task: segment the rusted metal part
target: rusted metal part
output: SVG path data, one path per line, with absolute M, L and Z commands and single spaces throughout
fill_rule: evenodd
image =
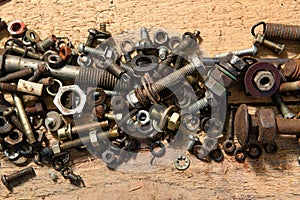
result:
M 33 82 L 27 81 L 21 79 L 18 81 L 17 90 L 17 91 L 26 93 L 34 95 L 41 96 L 43 91 L 43 84 L 41 84 Z
M 249 123 L 250 125 L 248 111 L 247 105 L 243 104 L 237 109 L 237 111 L 235 116 L 234 125 L 234 133 L 236 136 L 239 142 L 242 146 L 246 146 L 248 144 L 249 134 Z
M 27 29 L 26 25 L 25 24 L 22 20 L 14 20 L 10 22 L 9 22 L 7 26 L 8 26 L 7 29 L 11 36 L 16 38 L 21 37 L 24 35 Z
M 295 81 L 300 79 L 300 60 L 298 59 L 293 59 L 291 60 L 290 60 L 284 64 L 284 66 L 283 71 L 285 76 L 291 81 Z
M 258 62 L 251 66 L 247 71 L 244 78 L 244 82 L 246 89 L 246 91 L 250 93 L 252 95 L 258 97 L 269 97 L 273 95 L 278 89 L 280 85 L 281 79 L 280 75 L 277 68 L 272 64 L 271 63 L 263 62 Z M 253 84 L 255 76 L 260 71 L 266 71 L 272 74 L 272 75 L 274 79 L 274 83 L 272 87 L 270 89 L 262 91 L 254 84 Z M 266 77 L 265 76 L 265 81 L 264 78 L 259 79 L 262 85 L 267 85 L 271 82 L 270 78 Z
M 33 74 L 33 72 L 34 72 L 32 68 L 25 68 L 25 69 L 18 71 L 9 74 L 4 77 L 0 78 L 0 82 L 8 82 L 16 80 L 22 78 L 27 77 Z
M 4 83 L 0 82 L 0 91 L 14 92 L 18 92 L 17 87 L 17 85 L 15 84 L 8 83 Z
M 278 118 L 277 116 L 276 121 L 278 133 L 282 134 L 293 135 L 300 135 L 300 120 L 298 119 L 288 119 Z
M 54 84 L 54 79 L 51 77 L 46 77 L 48 78 L 43 78 L 38 81 L 38 83 L 40 83 L 44 85 L 45 86 L 50 86 Z
M 255 114 L 258 120 L 258 128 L 259 130 L 258 141 L 262 143 L 268 143 L 274 141 L 276 137 L 276 131 L 277 133 L 276 124 L 275 115 L 272 109 L 260 109 L 262 110 L 258 110 Z
M 60 47 L 59 51 L 59 55 L 62 59 L 63 61 L 67 61 L 72 55 L 72 49 L 69 47 L 65 45 L 64 45 Z
M 44 110 L 42 103 L 38 102 L 39 103 L 35 103 L 35 105 L 31 107 L 26 107 L 25 109 L 26 113 L 30 115 L 31 114 L 41 113 L 45 111 Z
M 300 81 L 296 81 L 292 82 L 282 83 L 279 88 L 279 92 L 289 92 L 296 91 L 300 90 Z
M 1 178 L 2 183 L 10 190 L 12 190 L 12 186 L 14 185 L 15 186 L 17 185 L 16 181 L 19 184 L 25 180 L 36 176 L 34 169 L 32 167 L 28 167 L 26 168 L 9 175 L 3 175 Z

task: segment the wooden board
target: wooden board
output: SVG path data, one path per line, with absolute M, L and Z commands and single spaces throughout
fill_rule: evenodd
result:
M 100 161 L 87 154 L 73 152 L 73 165 L 75 172 L 83 177 L 87 186 L 86 188 L 78 188 L 73 186 L 61 177 L 56 184 L 49 177 L 49 167 L 41 167 L 31 164 L 36 170 L 38 176 L 18 187 L 11 193 L 0 183 L 0 199 L 7 199 L 300 199 L 300 169 L 297 158 L 300 153 L 299 145 L 295 138 L 286 137 L 277 139 L 279 148 L 278 153 L 271 155 L 264 154 L 259 160 L 248 160 L 243 164 L 236 163 L 233 158 L 226 156 L 223 163 L 204 163 L 190 156 L 191 164 L 189 169 L 182 172 L 177 170 L 171 165 L 167 166 L 162 169 L 146 173 L 125 173 L 110 170 Z M 128 1 L 124 0 L 96 1 L 62 0 L 50 0 L 46 1 L 38 0 L 14 0 L 0 2 L 0 17 L 7 21 L 18 19 L 24 20 L 30 28 L 37 31 L 41 38 L 45 38 L 52 33 L 58 36 L 68 36 L 76 45 L 80 42 L 85 42 L 88 28 L 98 28 L 100 22 L 105 21 L 109 23 L 108 30 L 115 34 L 138 29 L 143 26 L 170 29 L 180 33 L 200 29 L 203 40 L 202 45 L 210 56 L 232 50 L 248 48 L 252 45 L 252 36 L 249 31 L 254 23 L 262 21 L 300 25 L 300 2 L 296 0 L 275 1 L 271 0 L 259 1 L 219 0 L 214 1 L 210 0 L 176 0 L 164 1 L 158 0 L 140 1 L 136 0 Z M 288 43 L 286 52 L 282 56 L 295 57 L 300 53 L 300 43 Z M 1 174 L 7 174 L 19 169 L 1 157 Z M 259 56 L 277 56 L 268 50 L 261 49 Z M 236 93 L 232 93 L 233 101 L 241 101 L 240 96 Z M 5 38 L 0 42 L 3 46 Z

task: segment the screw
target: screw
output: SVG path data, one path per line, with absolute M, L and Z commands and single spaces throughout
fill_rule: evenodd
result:
M 8 82 L 12 81 L 26 77 L 27 77 L 33 74 L 33 70 L 34 69 L 26 67 L 28 68 L 23 69 L 19 71 L 14 72 L 9 74 L 4 77 L 0 78 L 0 82 Z
M 57 39 L 55 35 L 50 35 L 52 36 L 47 37 L 45 40 L 37 42 L 37 48 L 40 52 L 44 53 L 42 52 L 45 52 L 52 47 L 55 43 Z
M 149 34 L 146 28 L 144 27 L 143 26 L 140 30 L 141 34 L 141 41 L 139 43 L 139 48 L 142 49 L 147 49 L 152 48 L 152 42 L 149 36 Z
M 205 97 L 202 98 L 193 104 L 188 108 L 191 113 L 195 113 L 208 107 L 209 105 L 208 99 Z
M 104 55 L 104 51 L 103 51 L 99 49 L 94 48 L 87 46 L 82 43 L 80 43 L 78 47 L 78 52 L 81 53 L 87 53 L 85 54 L 89 53 L 96 56 L 100 55 Z
M 159 46 L 158 52 L 159 58 L 162 60 L 166 59 L 167 53 L 168 53 L 168 49 L 166 47 L 162 46 L 160 48 Z
M 280 54 L 281 54 L 284 49 L 285 45 L 283 44 L 278 44 L 268 40 L 264 38 L 264 35 L 258 34 L 257 34 L 255 38 L 254 45 L 257 46 L 263 45 L 264 46 L 274 51 L 275 53 Z
M 91 47 L 93 44 L 95 40 L 96 36 L 98 33 L 99 32 L 95 29 L 89 28 L 91 29 L 88 29 L 89 34 L 87 38 L 87 40 L 85 46 Z
M 199 139 L 195 136 L 190 134 L 189 137 L 189 141 L 187 145 L 187 149 L 188 151 L 192 151 L 194 146 L 197 141 L 199 141 Z
M 31 58 L 38 60 L 42 60 L 42 58 L 43 56 L 39 54 L 29 51 L 27 51 L 24 49 L 15 45 L 13 42 L 9 42 L 8 45 L 7 47 L 6 45 L 6 49 L 12 51 L 13 51 L 20 54 L 25 55 Z
M 106 22 L 101 22 L 100 25 L 100 31 L 105 32 L 107 32 L 106 26 Z
M 196 69 L 203 66 L 201 60 L 197 57 L 195 57 L 191 60 L 193 61 L 182 68 L 157 81 L 152 84 L 148 85 L 148 91 L 144 88 L 139 87 L 132 91 L 127 95 L 127 99 L 131 106 L 136 107 L 134 106 L 140 107 L 144 106 L 145 107 L 150 104 L 153 99 L 159 100 L 159 98 L 158 94 L 162 91 L 168 88 L 182 80 L 185 76 L 192 74 Z
M 274 94 L 276 95 L 272 95 L 274 96 L 272 97 L 275 103 L 279 109 L 284 118 L 290 119 L 295 117 L 297 115 L 292 113 L 291 113 L 287 106 L 284 102 L 281 96 L 277 94 Z
M 14 173 L 10 175 L 3 175 L 1 178 L 2 183 L 10 190 L 12 189 L 11 187 L 12 185 L 10 184 L 14 183 L 14 182 L 22 179 L 22 180 L 26 177 L 31 178 L 36 176 L 34 169 L 32 167 L 28 167 L 24 169 Z
M 29 143 L 30 144 L 32 144 L 36 142 L 36 139 L 32 130 L 32 128 L 26 113 L 21 99 L 17 94 L 13 93 L 12 95 L 14 100 L 14 102 L 18 112 L 20 120 L 22 124 L 24 129 L 24 133 L 26 136 Z
M 237 56 L 244 56 L 249 55 L 253 56 L 257 55 L 258 51 L 258 48 L 254 45 L 253 44 L 251 48 L 239 50 L 234 51 L 230 52 L 234 54 Z M 224 57 L 228 55 L 228 51 L 227 53 L 224 53 L 215 55 L 215 57 L 220 58 L 220 57 Z

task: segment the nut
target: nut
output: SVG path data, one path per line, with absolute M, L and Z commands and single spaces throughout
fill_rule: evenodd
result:
M 269 143 L 274 141 L 276 136 L 276 122 L 275 115 L 272 109 L 260 109 L 262 110 L 258 110 L 255 115 L 256 115 L 258 120 L 259 132 L 258 141 L 264 143 Z
M 268 71 L 259 71 L 254 78 L 254 81 L 257 87 L 260 91 L 268 91 L 273 88 L 274 84 L 275 86 L 275 81 L 274 77 L 272 73 Z
M 52 147 L 51 147 L 54 154 L 57 154 L 61 152 L 60 145 L 59 141 L 57 140 L 52 143 Z
M 16 129 L 13 130 L 13 131 L 8 134 L 9 135 L 5 137 L 4 140 L 4 141 L 10 145 L 12 145 L 13 146 L 18 144 L 22 142 L 23 140 L 23 133 Z
M 168 121 L 168 123 L 167 127 L 169 130 L 173 130 L 173 131 L 177 129 L 178 129 L 180 123 L 180 119 L 181 117 L 179 113 L 174 112 L 170 117 Z
M 59 110 L 63 115 L 72 115 L 78 113 L 79 113 L 83 110 L 86 100 L 86 96 L 83 92 L 79 87 L 78 85 L 69 85 L 71 86 L 66 86 L 60 87 L 53 101 L 53 102 Z M 74 108 L 73 109 L 69 109 L 63 106 L 62 101 L 61 103 L 62 97 L 63 95 L 67 93 L 65 92 L 74 92 L 79 97 L 79 101 L 78 105 Z
M 8 31 L 12 37 L 22 37 L 25 33 L 27 29 L 25 23 L 23 21 L 19 20 L 14 20 L 10 22 L 9 22 L 7 30 L 8 30 Z

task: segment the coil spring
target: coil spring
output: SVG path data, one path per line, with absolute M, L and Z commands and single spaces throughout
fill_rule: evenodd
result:
M 258 26 L 262 25 L 263 27 L 263 33 L 265 37 L 265 38 L 269 39 L 286 40 L 291 40 L 295 41 L 296 40 L 300 40 L 300 26 L 292 25 L 279 24 L 275 23 L 271 23 L 259 22 L 252 27 L 251 32 L 254 37 L 256 35 L 255 30 Z
M 81 68 L 77 77 L 77 81 L 80 83 L 87 84 L 93 84 L 91 85 L 102 87 L 102 88 L 112 90 L 117 88 L 114 87 L 121 88 L 119 89 L 128 87 L 127 86 L 123 81 L 118 81 L 118 79 L 113 75 L 107 71 L 102 69 L 88 68 Z
M 294 81 L 299 80 L 300 78 L 300 60 L 289 60 L 285 65 L 284 69 L 283 70 L 284 74 L 289 80 Z

